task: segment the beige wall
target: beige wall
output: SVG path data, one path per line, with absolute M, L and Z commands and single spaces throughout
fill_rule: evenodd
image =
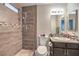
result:
M 78 24 L 78 33 L 79 31 L 79 22 Z M 79 10 L 78 11 L 78 15 L 76 16 L 79 16 Z M 78 18 L 78 23 L 79 21 L 79 17 Z
M 47 8 L 47 6 L 40 5 L 42 6 L 37 6 L 37 32 L 38 34 L 42 33 L 46 33 L 46 34 L 50 33 L 50 21 L 49 8 Z
M 18 21 L 18 14 L 16 14 L 16 13 L 6 7 L 0 4 L 0 23 L 2 22 L 6 23 L 6 25 L 3 24 L 2 25 L 0 24 L 0 55 L 15 55 L 22 48 L 22 39 L 21 39 L 21 25 L 19 25 L 19 21 Z M 12 26 L 14 26 L 12 27 Z M 2 27 L 1 27 L 2 26 Z M 5 29 L 4 29 L 5 28 Z

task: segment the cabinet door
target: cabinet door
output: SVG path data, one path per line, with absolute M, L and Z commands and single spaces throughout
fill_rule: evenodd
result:
M 54 56 L 65 56 L 65 49 L 59 48 L 54 48 Z
M 54 45 L 54 47 L 65 48 L 65 43 L 54 43 L 53 47 Z
M 67 51 L 67 55 L 70 56 L 79 56 L 79 50 L 75 50 L 69 49 Z
M 67 44 L 67 48 L 79 49 L 79 44 Z

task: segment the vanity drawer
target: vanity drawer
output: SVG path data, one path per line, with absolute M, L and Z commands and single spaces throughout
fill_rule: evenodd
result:
M 68 49 L 67 51 L 67 55 L 70 56 L 79 56 L 79 50 L 73 50 L 75 49 L 71 50 L 73 49 Z
M 53 43 L 53 45 L 54 47 L 65 48 L 65 43 Z
M 69 43 L 71 44 L 67 44 L 67 48 L 79 49 L 79 44 L 75 44 Z
M 54 48 L 54 54 L 53 52 L 54 56 L 65 56 L 66 54 L 65 53 L 65 49 L 58 48 Z

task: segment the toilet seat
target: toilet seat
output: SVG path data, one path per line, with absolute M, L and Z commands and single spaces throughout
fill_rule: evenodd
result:
M 42 55 L 46 55 L 47 53 L 47 47 L 45 46 L 38 46 L 37 51 L 38 53 Z

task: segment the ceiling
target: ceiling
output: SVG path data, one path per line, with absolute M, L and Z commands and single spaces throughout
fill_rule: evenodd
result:
M 26 6 L 38 5 L 48 4 L 46 3 L 14 3 L 18 9 L 19 8 Z
M 45 4 L 52 4 L 52 5 L 57 5 L 58 3 L 14 3 L 15 4 L 16 8 L 20 8 L 25 6 L 32 6 L 32 5 L 45 5 Z M 73 3 L 69 3 L 70 5 L 73 5 Z M 79 4 L 76 3 L 76 5 L 78 5 L 79 6 Z M 59 4 L 62 4 L 62 3 L 59 3 Z M 67 4 L 67 3 L 64 3 L 64 4 Z M 75 4 L 75 3 L 74 3 Z
M 23 3 L 15 3 L 16 7 L 19 8 L 23 7 L 24 6 L 28 6 L 35 5 L 35 4 Z

